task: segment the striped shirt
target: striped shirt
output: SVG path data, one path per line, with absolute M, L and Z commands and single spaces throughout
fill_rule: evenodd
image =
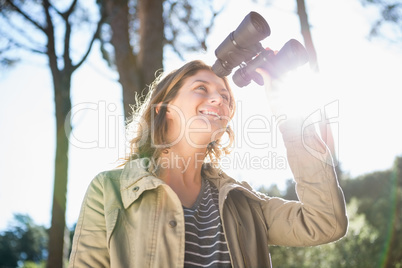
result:
M 200 193 L 195 203 L 192 208 L 187 208 L 183 207 L 185 219 L 185 258 L 184 267 L 231 267 L 230 257 L 221 222 L 218 206 L 218 189 L 207 180 L 203 179 Z

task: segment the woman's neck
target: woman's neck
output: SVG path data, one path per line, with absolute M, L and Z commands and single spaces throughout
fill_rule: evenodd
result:
M 188 150 L 177 150 L 177 148 L 169 148 L 167 153 L 163 153 L 159 159 L 158 163 L 161 171 L 161 177 L 166 177 L 166 175 L 173 175 L 177 178 L 182 178 L 183 181 L 190 182 L 199 179 L 201 174 L 202 165 L 204 161 L 206 155 L 205 150 L 200 150 L 191 152 Z
M 162 154 L 159 164 L 161 172 L 160 173 L 160 178 L 173 189 L 178 196 L 184 206 L 191 207 L 197 199 L 201 186 L 201 171 L 205 156 L 205 150 L 199 150 L 195 153 L 194 149 L 190 154 L 190 150 L 179 150 L 175 147 L 171 147 L 166 154 Z

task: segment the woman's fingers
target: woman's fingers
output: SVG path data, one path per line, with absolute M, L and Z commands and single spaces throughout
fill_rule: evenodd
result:
M 267 91 L 271 91 L 272 78 L 271 77 L 269 73 L 265 70 L 261 68 L 257 68 L 255 71 L 262 76 L 264 81 L 264 85 L 267 90 Z

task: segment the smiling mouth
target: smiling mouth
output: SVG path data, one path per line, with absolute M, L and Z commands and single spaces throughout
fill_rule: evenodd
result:
M 221 117 L 218 113 L 211 111 L 200 111 L 201 114 L 207 115 L 211 115 L 217 117 L 220 121 Z

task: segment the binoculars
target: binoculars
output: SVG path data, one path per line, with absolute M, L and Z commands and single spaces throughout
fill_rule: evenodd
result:
M 232 78 L 235 84 L 240 87 L 247 86 L 252 80 L 260 85 L 264 84 L 262 76 L 255 71 L 258 68 L 265 69 L 274 79 L 279 77 L 285 73 L 302 65 L 308 62 L 308 53 L 302 44 L 294 39 L 290 39 L 276 54 L 271 50 L 265 50 L 259 42 L 269 36 L 271 32 L 269 25 L 261 15 L 255 12 L 250 12 L 243 20 L 236 30 L 230 33 L 215 51 L 217 59 L 212 68 L 213 72 L 220 77 L 229 75 L 235 67 L 239 66 L 239 69 L 234 73 Z

